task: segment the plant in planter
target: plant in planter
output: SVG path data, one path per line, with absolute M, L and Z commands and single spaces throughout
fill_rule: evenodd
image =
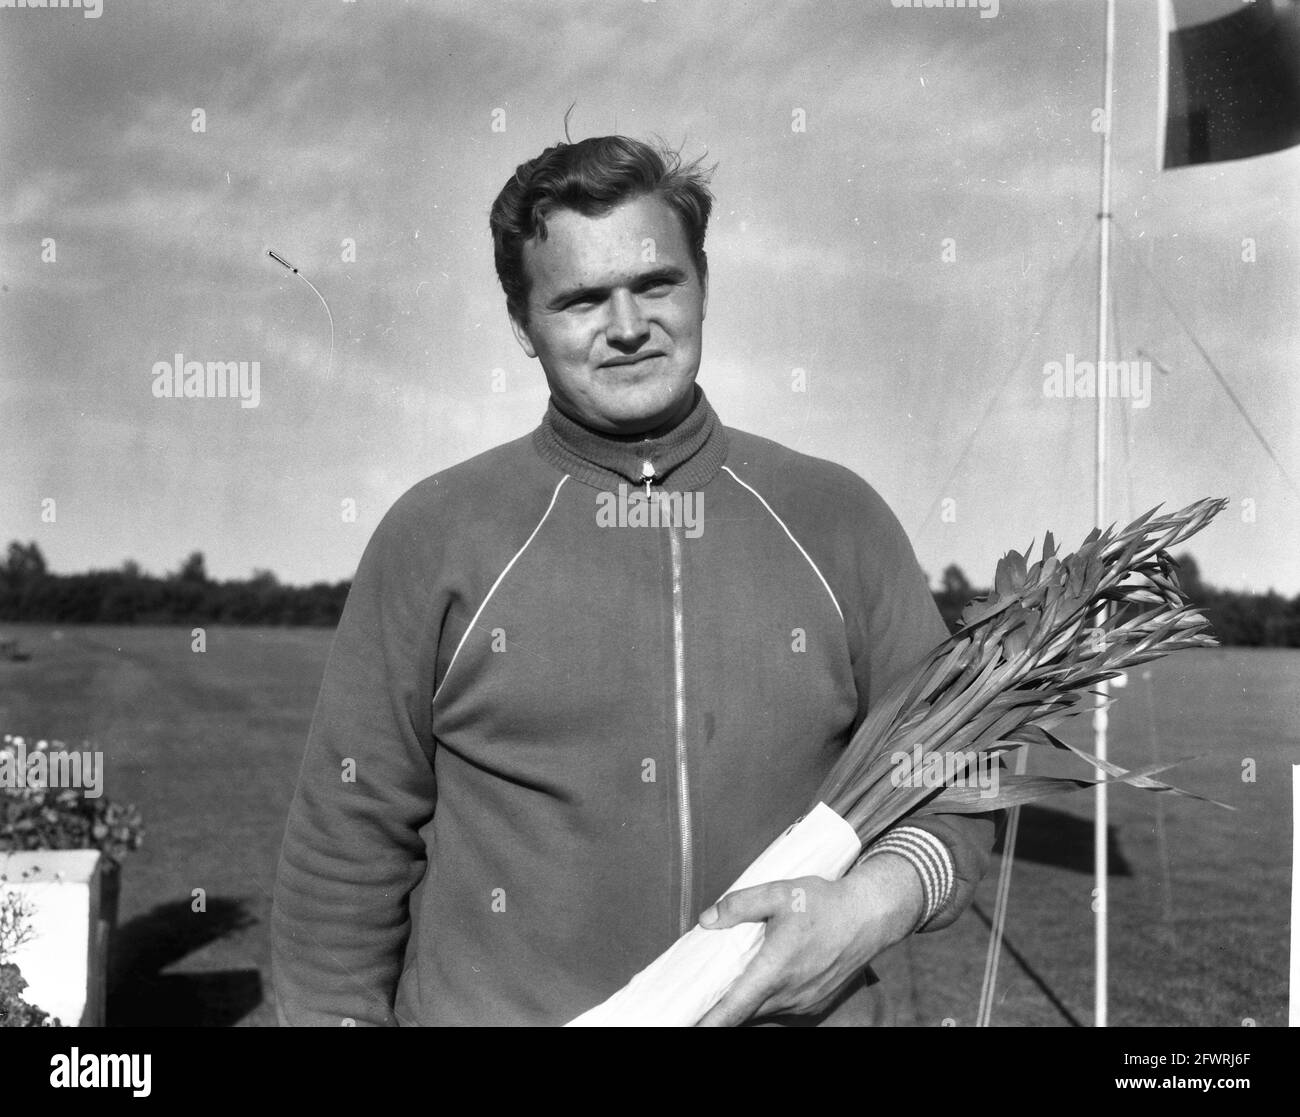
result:
M 88 899 L 91 924 L 83 933 L 82 944 L 98 959 L 99 974 L 106 956 L 108 929 L 115 925 L 121 861 L 141 844 L 144 829 L 136 807 L 112 802 L 101 795 L 102 783 L 81 779 L 67 780 L 69 772 L 85 776 L 95 755 L 90 753 L 72 754 L 61 741 L 38 740 L 30 748 L 23 737 L 7 734 L 0 741 L 0 862 L 30 861 L 32 852 L 49 853 L 52 864 L 41 866 L 61 881 L 58 851 L 97 851 L 103 856 L 88 883 L 95 894 Z M 35 907 L 11 885 L 33 883 L 25 879 L 10 881 L 11 889 L 0 888 L 0 900 L 7 904 L 0 928 L 9 928 L 8 938 L 0 937 L 0 1026 L 30 1026 L 52 1022 L 22 999 L 22 990 L 28 986 L 15 965 L 4 958 L 31 940 Z M 94 1002 L 102 1008 L 102 997 Z

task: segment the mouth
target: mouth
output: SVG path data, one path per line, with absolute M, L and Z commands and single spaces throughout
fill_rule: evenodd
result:
M 663 356 L 659 351 L 648 351 L 615 358 L 601 363 L 600 368 L 618 368 L 636 365 Z

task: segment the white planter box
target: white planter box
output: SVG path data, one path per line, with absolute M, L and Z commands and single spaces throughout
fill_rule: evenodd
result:
M 0 891 L 18 891 L 36 911 L 31 922 L 35 937 L 6 959 L 16 964 L 29 985 L 22 993 L 24 1000 L 59 1019 L 64 1026 L 103 1027 L 105 1004 L 105 979 L 111 916 L 103 910 L 104 861 L 97 850 L 61 850 L 0 853 Z

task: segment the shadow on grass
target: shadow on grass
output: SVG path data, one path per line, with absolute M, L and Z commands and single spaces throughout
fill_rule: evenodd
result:
M 1015 853 L 1016 859 L 1085 874 L 1093 873 L 1093 821 L 1041 805 L 1025 805 L 1021 809 Z M 1129 877 L 1133 875 L 1132 868 L 1119 847 L 1115 828 L 1107 826 L 1107 877 Z M 1001 854 L 1000 842 L 996 849 Z
M 256 969 L 190 973 L 163 973 L 168 967 L 213 942 L 256 923 L 242 900 L 209 896 L 204 912 L 194 912 L 188 899 L 163 904 L 117 928 L 113 934 L 108 982 L 106 1021 L 108 1027 L 155 1026 L 232 1026 L 263 1002 L 261 973 Z
M 1083 1023 L 1069 1008 L 1021 952 L 1004 933 L 1001 942 L 1002 949 L 1012 958 L 1028 978 L 1043 994 L 1049 1002 L 1062 1016 L 1068 1026 L 1075 1027 L 1084 1027 Z M 972 903 L 971 909 L 991 931 L 993 927 L 993 918 L 977 903 Z

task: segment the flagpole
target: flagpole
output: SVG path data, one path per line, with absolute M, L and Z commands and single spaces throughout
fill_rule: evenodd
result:
M 1103 529 L 1105 520 L 1106 422 L 1107 379 L 1105 373 L 1108 334 L 1112 128 L 1115 28 L 1115 0 L 1106 0 L 1101 189 L 1099 214 L 1099 262 L 1097 336 L 1097 359 L 1094 382 L 1096 390 L 1095 499 L 1095 526 Z M 1094 1022 L 1096 1027 L 1107 1027 L 1108 930 L 1107 787 L 1104 782 L 1097 785 L 1094 831 L 1095 882 L 1093 907 L 1095 914 L 1095 979 Z M 1094 753 L 1099 760 L 1106 761 L 1108 717 L 1106 706 L 1109 688 L 1104 680 L 1098 687 L 1093 719 Z M 1104 779 L 1104 770 L 1096 769 L 1097 779 Z

